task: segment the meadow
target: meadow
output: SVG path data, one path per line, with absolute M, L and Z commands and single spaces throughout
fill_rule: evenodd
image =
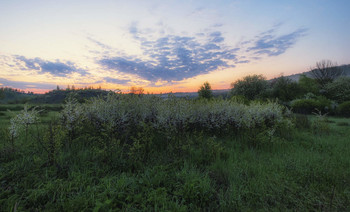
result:
M 94 98 L 82 104 L 71 98 L 63 105 L 26 105 L 27 109 L 23 111 L 24 105 L 0 105 L 0 141 L 0 211 L 103 211 L 116 210 L 149 211 L 252 211 L 258 210 L 299 211 L 349 211 L 350 199 L 350 119 L 319 114 L 307 115 L 294 114 L 286 108 L 275 102 L 265 102 L 253 101 L 245 103 L 236 99 L 211 99 L 213 100 L 169 98 L 165 100 L 152 96 L 110 94 L 106 97 Z

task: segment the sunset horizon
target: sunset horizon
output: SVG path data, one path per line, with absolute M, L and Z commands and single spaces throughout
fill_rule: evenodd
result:
M 288 1 L 284 2 L 264 1 L 219 1 L 215 3 L 208 1 L 171 1 L 167 2 L 157 1 L 140 2 L 136 1 L 125 2 L 119 1 L 68 1 L 56 2 L 38 1 L 22 1 L 0 2 L 0 27 L 3 33 L 0 34 L 0 87 L 9 87 L 19 89 L 26 92 L 43 93 L 53 90 L 58 86 L 63 89 L 73 85 L 77 88 L 93 87 L 108 90 L 119 90 L 126 93 L 134 86 L 143 88 L 145 93 L 196 92 L 203 83 L 208 81 L 214 90 L 230 89 L 231 83 L 247 75 L 262 75 L 269 79 L 284 75 L 291 75 L 309 71 L 319 61 L 326 59 L 341 65 L 350 64 L 349 41 L 350 29 L 346 26 L 350 19 L 346 9 L 350 6 L 349 2 L 344 0 L 334 1 Z

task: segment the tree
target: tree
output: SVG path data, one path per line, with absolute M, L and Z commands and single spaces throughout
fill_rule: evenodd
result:
M 302 74 L 299 79 L 298 84 L 300 89 L 303 94 L 312 93 L 316 95 L 318 95 L 319 94 L 320 86 L 315 79 L 308 77 L 304 74 Z
M 330 83 L 331 82 L 340 76 L 343 75 L 343 71 L 339 66 L 338 68 L 337 64 L 329 60 L 323 60 L 321 61 L 316 63 L 316 67 L 311 70 L 311 75 L 319 84 L 322 88 L 324 88 L 326 84 Z
M 249 75 L 240 80 L 237 81 L 231 84 L 232 89 L 231 90 L 231 95 L 241 95 L 246 97 L 247 99 L 251 100 L 259 98 L 265 92 L 268 87 L 268 83 L 263 75 Z
M 350 101 L 350 77 L 342 77 L 337 79 L 332 82 L 327 84 L 324 89 L 325 89 L 325 93 L 327 97 L 340 103 L 347 101 Z
M 5 94 L 4 89 L 5 88 L 0 88 L 0 98 L 1 100 L 4 96 L 4 92 Z
M 144 94 L 144 89 L 142 87 L 138 87 L 132 86 L 130 89 L 130 94 L 135 95 L 140 95 Z
M 286 101 L 284 102 L 290 101 L 294 99 L 299 95 L 300 95 L 300 89 L 297 83 L 286 77 L 282 76 L 272 80 L 271 84 L 272 92 L 271 90 L 271 95 L 273 98 L 277 98 L 282 101 Z
M 198 91 L 199 98 L 202 98 L 211 99 L 213 96 L 211 88 L 211 84 L 210 86 L 209 82 L 205 82 L 200 88 Z

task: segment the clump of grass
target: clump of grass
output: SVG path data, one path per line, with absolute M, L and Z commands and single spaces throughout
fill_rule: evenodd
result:
M 307 115 L 300 114 L 296 114 L 295 117 L 295 126 L 299 129 L 310 129 L 311 127 L 311 122 Z
M 316 117 L 315 121 L 314 119 L 311 125 L 313 133 L 316 134 L 320 135 L 323 134 L 328 134 L 330 133 L 330 129 L 329 125 L 327 121 L 327 116 L 326 118 L 327 113 L 323 114 L 322 113 L 321 111 L 316 109 L 317 111 L 317 113 L 312 113 L 317 116 Z
M 347 122 L 339 122 L 335 125 L 340 126 L 350 126 L 350 124 Z

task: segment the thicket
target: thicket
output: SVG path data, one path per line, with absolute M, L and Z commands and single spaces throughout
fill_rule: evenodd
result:
M 347 113 L 339 113 L 340 109 L 337 109 L 339 105 L 346 101 L 350 101 L 350 77 L 342 77 L 336 78 L 336 76 L 330 80 L 329 79 L 321 81 L 309 77 L 305 75 L 301 75 L 299 81 L 295 81 L 283 76 L 267 81 L 262 75 L 253 75 L 251 76 L 247 76 L 242 79 L 232 83 L 232 88 L 230 94 L 232 99 L 238 99 L 242 102 L 246 103 L 253 100 L 264 102 L 273 100 L 291 109 L 293 112 L 305 114 L 311 114 L 317 111 L 321 111 L 323 113 L 335 114 L 342 115 Z M 333 67 L 332 69 L 322 70 L 323 72 L 333 71 Z
M 345 101 L 347 102 L 344 102 L 338 106 L 337 110 L 338 114 L 339 115 L 347 117 L 350 117 L 350 101 Z
M 302 99 L 296 99 L 292 101 L 290 105 L 294 112 L 298 113 L 307 114 L 312 114 L 313 112 L 320 111 L 323 113 L 328 113 L 333 112 L 332 104 L 331 100 L 330 100 L 325 97 L 321 96 L 307 95 L 306 98 Z
M 326 96 L 331 99 L 337 101 L 338 103 L 342 103 L 346 101 L 350 101 L 350 77 L 341 77 L 326 85 L 324 91 Z

